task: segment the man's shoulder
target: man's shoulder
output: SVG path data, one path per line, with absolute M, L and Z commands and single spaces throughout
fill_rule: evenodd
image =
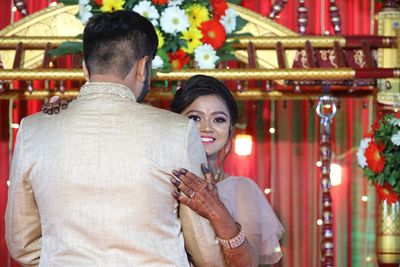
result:
M 171 126 L 171 124 L 174 124 L 184 126 L 185 128 L 188 126 L 189 122 L 188 118 L 180 114 L 174 113 L 170 111 L 163 109 L 151 106 L 143 105 L 142 109 L 144 113 L 148 113 L 143 115 L 150 119 L 152 123 L 158 123 L 161 125 L 166 125 Z
M 41 127 L 42 124 L 48 122 L 53 119 L 57 115 L 50 115 L 52 116 L 42 113 L 44 112 L 38 112 L 27 116 L 22 119 L 21 124 L 22 122 L 25 127 Z

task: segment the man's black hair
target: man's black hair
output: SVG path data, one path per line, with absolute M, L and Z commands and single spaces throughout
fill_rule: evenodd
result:
M 158 39 L 154 28 L 150 21 L 133 11 L 118 11 L 111 13 L 103 13 L 91 18 L 85 28 L 83 37 L 84 53 L 84 60 L 90 75 L 95 74 L 112 74 L 122 79 L 124 79 L 136 62 L 144 56 L 148 56 L 150 62 L 154 58 L 158 44 Z

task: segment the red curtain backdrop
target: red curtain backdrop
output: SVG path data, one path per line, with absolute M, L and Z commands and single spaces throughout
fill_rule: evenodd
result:
M 251 156 L 242 157 L 232 153 L 225 164 L 227 173 L 253 178 L 263 190 L 267 188 L 272 192 L 266 195 L 276 211 L 286 230 L 282 243 L 284 258 L 277 266 L 319 266 L 320 256 L 319 242 L 320 238 L 319 227 L 316 222 L 320 218 L 319 171 L 315 164 L 319 159 L 318 145 L 319 123 L 314 107 L 307 101 L 249 101 L 242 105 L 245 112 L 248 125 L 246 131 L 252 134 L 254 142 Z M 340 108 L 334 120 L 333 135 L 334 158 L 343 167 L 342 184 L 332 188 L 336 251 L 336 266 L 375 266 L 373 225 L 374 195 L 367 184 L 356 164 L 354 150 L 363 134 L 367 131 L 373 113 L 371 99 L 342 99 Z M 38 101 L 16 101 L 12 103 L 1 99 L 0 104 L 0 217 L 4 217 L 10 156 L 9 148 L 17 129 L 10 131 L 9 123 L 19 123 L 21 118 L 38 111 L 42 103 Z M 372 0 L 337 0 L 342 20 L 342 32 L 347 35 L 370 34 L 373 28 L 373 14 L 380 7 Z M 309 14 L 308 34 L 321 34 L 327 31 L 333 32 L 330 24 L 328 0 L 306 0 Z M 297 1 L 290 1 L 276 21 L 297 32 Z M 274 1 L 262 0 L 243 0 L 242 5 L 267 16 Z M 11 263 L 4 240 L 4 221 L 0 220 L 0 266 L 18 266 Z M 11 0 L 0 0 L 0 30 L 11 23 Z M 29 12 L 33 13 L 48 6 L 51 1 L 45 0 L 26 0 Z M 362 195 L 370 197 L 368 202 L 361 202 Z M 22 17 L 16 12 L 14 22 Z M 269 133 L 270 128 L 277 130 L 274 134 Z M 366 257 L 372 257 L 369 262 Z

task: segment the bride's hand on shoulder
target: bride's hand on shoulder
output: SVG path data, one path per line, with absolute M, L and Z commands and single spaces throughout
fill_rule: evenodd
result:
M 226 209 L 219 197 L 217 189 L 215 185 L 212 181 L 212 177 L 210 172 L 204 164 L 202 164 L 203 173 L 205 174 L 206 180 L 202 179 L 191 172 L 185 169 L 174 170 L 173 173 L 175 177 L 171 179 L 171 183 L 175 185 L 178 190 L 172 193 L 173 197 L 179 201 L 182 204 L 186 205 L 201 216 L 210 220 L 221 215 L 222 212 Z
M 176 178 L 171 178 L 171 182 L 176 186 L 179 191 L 175 191 L 172 193 L 173 197 L 181 203 L 187 206 L 201 216 L 209 220 L 213 226 L 217 236 L 224 239 L 228 239 L 237 234 L 239 230 L 237 225 L 230 213 L 219 197 L 217 189 L 213 182 L 211 174 L 204 164 L 202 164 L 203 173 L 205 174 L 206 180 L 202 179 L 189 171 L 185 169 L 174 170 L 173 173 Z
M 63 99 L 58 96 L 52 96 L 48 103 L 43 104 L 42 108 L 42 112 L 48 114 L 48 115 L 57 114 L 62 110 L 67 109 L 69 102 L 69 100 L 67 99 Z

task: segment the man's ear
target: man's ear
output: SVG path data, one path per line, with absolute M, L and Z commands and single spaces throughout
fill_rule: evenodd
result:
M 145 56 L 140 59 L 139 60 L 137 64 L 136 75 L 137 81 L 140 82 L 144 83 L 144 82 L 146 79 L 146 72 L 148 71 L 146 68 L 146 64 L 149 59 L 149 57 L 147 56 Z
M 89 81 L 89 72 L 86 65 L 85 61 L 82 62 L 82 67 L 84 74 L 85 80 L 88 81 Z

